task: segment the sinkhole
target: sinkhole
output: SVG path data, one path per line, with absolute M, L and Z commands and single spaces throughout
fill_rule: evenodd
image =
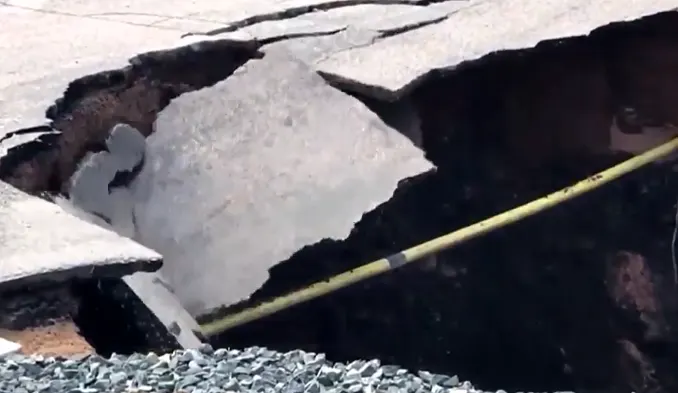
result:
M 217 347 L 265 346 L 277 350 L 301 349 L 325 353 L 335 361 L 369 357 L 411 368 L 458 375 L 481 388 L 514 391 L 604 391 L 669 392 L 678 390 L 676 333 L 677 313 L 673 234 L 675 226 L 677 178 L 671 160 L 653 164 L 585 196 L 412 265 L 208 338 Z M 375 98 L 345 81 L 333 81 L 334 86 L 356 99 L 423 150 L 436 169 L 400 181 L 391 198 L 363 215 L 344 240 L 325 240 L 306 246 L 270 269 L 270 278 L 244 302 L 198 315 L 199 322 L 207 322 L 465 226 L 571 184 L 676 136 L 678 115 L 678 13 L 668 12 L 629 22 L 609 24 L 585 36 L 544 41 L 532 48 L 493 53 L 450 69 L 432 71 L 412 90 L 393 102 Z M 69 180 L 86 153 L 106 151 L 105 136 L 117 124 L 126 123 L 148 138 L 159 113 L 175 98 L 225 80 L 246 62 L 267 56 L 254 45 L 212 41 L 197 51 L 184 48 L 139 56 L 129 68 L 87 76 L 72 83 L 62 98 L 48 110 L 51 126 L 69 137 L 50 136 L 18 147 L 0 162 L 0 178 L 27 192 L 47 198 L 69 195 Z M 93 287 L 81 286 L 78 293 L 91 299 L 77 320 L 94 346 L 108 353 L 116 348 L 112 335 L 99 333 Z M 128 185 L 137 170 L 133 168 L 117 177 L 113 188 Z M 195 261 L 183 268 L 188 276 L 200 270 Z

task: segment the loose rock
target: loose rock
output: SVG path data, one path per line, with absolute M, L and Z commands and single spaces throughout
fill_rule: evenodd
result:
M 0 360 L 0 391 L 53 393 L 70 392 L 87 393 L 110 392 L 114 393 L 143 392 L 222 393 L 230 392 L 283 393 L 359 393 L 363 392 L 376 393 L 473 393 L 478 392 L 468 381 L 461 384 L 456 376 L 447 376 L 421 371 L 417 375 L 392 365 L 381 365 L 379 360 L 357 360 L 345 365 L 328 361 L 324 355 L 297 350 L 285 353 L 281 353 L 258 347 L 247 348 L 243 350 L 213 349 L 207 345 L 195 350 L 177 351 L 159 356 L 153 353 L 124 356 L 115 354 L 107 359 L 94 355 L 73 359 L 11 354 Z

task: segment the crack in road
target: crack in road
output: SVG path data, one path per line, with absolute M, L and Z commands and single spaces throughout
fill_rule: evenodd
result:
M 204 35 L 211 36 L 231 32 L 259 23 L 269 21 L 277 21 L 297 17 L 306 14 L 318 11 L 328 11 L 334 9 L 360 5 L 401 5 L 424 6 L 431 4 L 444 2 L 448 0 L 331 0 L 333 1 L 321 2 L 311 5 L 292 7 L 278 11 L 267 13 L 259 14 L 229 23 L 226 27 L 216 29 L 203 33 L 186 33 L 182 37 L 194 35 Z

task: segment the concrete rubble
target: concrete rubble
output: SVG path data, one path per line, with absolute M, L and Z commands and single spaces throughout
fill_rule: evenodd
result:
M 390 199 L 400 182 L 436 168 L 423 146 L 420 119 L 404 101 L 428 76 L 444 73 L 494 52 L 532 47 L 544 41 L 587 34 L 601 26 L 677 9 L 675 0 L 598 1 L 478 0 L 423 1 L 419 0 L 243 0 L 214 3 L 205 0 L 178 4 L 155 0 L 102 3 L 47 0 L 29 6 L 0 4 L 0 17 L 9 21 L 0 33 L 0 54 L 7 59 L 0 66 L 0 290 L 4 282 L 122 278 L 125 287 L 155 315 L 154 326 L 163 326 L 182 348 L 197 347 L 201 341 L 197 319 L 248 298 L 267 281 L 270 269 L 306 247 L 328 239 L 345 240 L 363 216 Z M 401 105 L 401 111 L 390 118 L 373 109 L 381 103 Z M 108 266 L 129 265 L 125 271 L 104 270 Z

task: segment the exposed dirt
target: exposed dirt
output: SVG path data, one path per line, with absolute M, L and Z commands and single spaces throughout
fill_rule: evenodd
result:
M 80 334 L 76 325 L 71 321 L 61 321 L 49 326 L 30 328 L 22 330 L 14 330 L 0 329 L 0 336 L 8 340 L 22 344 L 21 354 L 40 354 L 46 356 L 60 356 L 67 357 L 92 353 L 95 351 Z

